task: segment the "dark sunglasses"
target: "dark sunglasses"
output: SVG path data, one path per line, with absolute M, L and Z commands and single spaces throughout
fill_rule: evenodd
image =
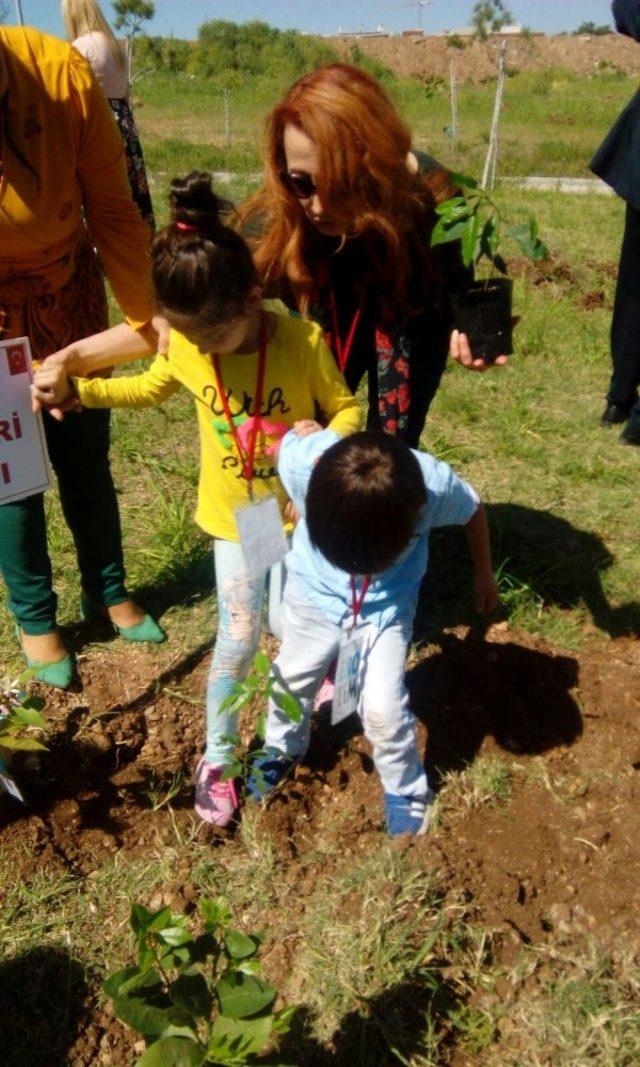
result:
M 297 198 L 301 200 L 312 198 L 316 192 L 317 188 L 311 176 L 305 172 L 301 171 L 282 171 L 280 177 L 282 182 L 287 189 Z

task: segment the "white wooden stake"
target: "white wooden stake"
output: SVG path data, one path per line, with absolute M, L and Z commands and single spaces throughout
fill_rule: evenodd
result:
M 458 137 L 458 114 L 457 91 L 457 82 L 455 61 L 452 59 L 450 67 L 451 106 L 451 125 L 453 146 L 457 149 Z
M 503 96 L 506 73 L 506 41 L 503 41 L 501 47 L 497 88 L 489 144 L 483 174 L 482 187 L 489 190 L 493 189 L 496 179 L 497 167 L 499 123 Z

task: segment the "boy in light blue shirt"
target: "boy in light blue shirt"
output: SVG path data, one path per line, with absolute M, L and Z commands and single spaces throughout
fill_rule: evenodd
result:
M 287 582 L 284 594 L 282 647 L 273 667 L 278 689 L 294 695 L 302 707 L 302 720 L 295 724 L 277 705 L 277 698 L 270 701 L 265 738 L 265 754 L 257 759 L 248 782 L 249 796 L 258 797 L 276 786 L 305 754 L 309 743 L 313 699 L 323 678 L 357 622 L 359 680 L 355 699 L 383 786 L 388 833 L 425 833 L 432 799 L 417 745 L 416 730 L 405 681 L 405 664 L 421 582 L 427 570 L 430 529 L 458 523 L 465 526 L 474 568 L 474 590 L 477 609 L 486 614 L 497 605 L 497 591 L 492 572 L 488 529 L 483 506 L 474 490 L 445 464 L 387 434 L 367 431 L 341 440 L 329 430 L 303 437 L 291 432 L 281 441 L 279 475 L 300 516 L 287 559 Z

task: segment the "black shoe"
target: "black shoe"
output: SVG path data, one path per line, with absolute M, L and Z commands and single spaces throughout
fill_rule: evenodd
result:
M 628 422 L 625 428 L 620 435 L 619 439 L 622 444 L 640 446 L 640 419 L 631 418 Z
M 628 418 L 630 409 L 629 406 L 623 406 L 609 401 L 601 417 L 601 426 L 608 427 L 625 422 Z

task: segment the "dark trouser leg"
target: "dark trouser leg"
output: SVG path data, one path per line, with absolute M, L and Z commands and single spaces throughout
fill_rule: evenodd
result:
M 17 622 L 26 635 L 39 635 L 51 632 L 56 629 L 56 596 L 52 589 L 52 571 L 47 549 L 47 544 L 43 493 L 22 500 L 0 506 L 0 570 L 7 586 L 9 595 L 9 606 Z
M 611 349 L 613 369 L 607 401 L 628 409 L 638 400 L 638 387 L 640 383 L 640 212 L 627 204 L 624 234 L 621 251 L 611 330 Z
M 67 415 L 62 424 L 45 415 L 45 428 L 51 461 L 57 476 L 62 509 L 74 539 L 83 589 L 94 602 L 111 607 L 127 598 L 118 506 L 108 458 L 110 412 L 106 410 L 86 410 L 81 413 Z

